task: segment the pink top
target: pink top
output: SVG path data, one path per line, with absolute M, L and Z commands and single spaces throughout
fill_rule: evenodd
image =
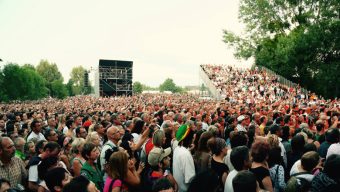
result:
M 110 192 L 108 191 L 112 180 L 112 178 L 108 177 L 107 177 L 106 182 L 105 180 L 104 188 L 103 192 Z M 116 187 L 121 187 L 122 185 L 122 181 L 120 179 L 116 179 L 113 184 L 112 189 L 114 189 Z

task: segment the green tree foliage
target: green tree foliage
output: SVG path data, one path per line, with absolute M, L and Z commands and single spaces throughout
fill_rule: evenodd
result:
M 84 79 L 85 69 L 81 66 L 77 66 L 72 69 L 70 76 L 71 77 L 69 81 L 69 83 L 72 83 L 72 89 L 71 87 L 72 93 L 69 95 L 77 95 L 82 94 L 86 92 L 86 90 L 84 86 Z
M 170 91 L 174 93 L 178 92 L 182 92 L 184 90 L 181 87 L 177 86 L 176 85 L 173 81 L 172 79 L 168 78 L 159 86 L 159 90 L 162 92 L 166 91 Z
M 241 58 L 247 58 L 254 56 L 257 65 L 266 66 L 281 75 L 300 84 L 310 90 L 320 94 L 326 97 L 340 97 L 339 79 L 338 76 L 340 65 L 340 2 L 337 0 L 321 0 L 317 1 L 309 0 L 241 0 L 240 7 L 239 18 L 246 26 L 245 34 L 238 36 L 227 30 L 224 31 L 224 41 L 229 46 L 235 48 L 235 56 Z
M 54 88 L 58 88 L 56 87 L 55 86 L 56 82 L 63 82 L 63 78 L 59 70 L 57 65 L 54 63 L 50 63 L 46 60 L 41 60 L 37 67 L 36 66 L 36 71 L 44 78 L 46 86 L 49 91 L 49 95 L 53 97 L 58 97 L 63 94 L 64 88 L 60 89 L 53 89 L 52 83 L 54 82 Z
M 63 78 L 59 70 L 57 65 L 54 63 L 50 63 L 46 60 L 41 60 L 37 67 L 36 66 L 36 71 L 48 82 L 52 82 L 56 80 L 61 80 L 63 83 Z
M 12 63 L 5 65 L 1 72 L 1 76 L 0 87 L 2 92 L 0 96 L 1 101 L 18 100 L 34 100 L 42 98 L 47 95 L 47 90 L 44 83 L 44 79 L 31 67 L 27 66 L 20 67 L 20 66 L 16 64 Z
M 51 90 L 52 90 L 51 94 L 52 96 L 60 99 L 65 99 L 63 98 L 67 97 L 68 93 L 67 86 L 63 84 L 64 83 L 60 80 L 56 80 L 51 83 Z
M 142 93 L 143 89 L 143 85 L 139 82 L 137 81 L 133 83 L 133 93 L 136 94 Z

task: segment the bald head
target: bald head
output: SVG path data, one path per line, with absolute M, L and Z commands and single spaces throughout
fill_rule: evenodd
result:
M 115 126 L 112 126 L 107 129 L 107 134 L 108 140 L 109 140 L 115 143 L 119 141 L 120 137 L 120 135 L 119 128 Z

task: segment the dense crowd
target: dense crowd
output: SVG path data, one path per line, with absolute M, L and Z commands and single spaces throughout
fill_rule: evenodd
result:
M 225 191 L 340 191 L 340 132 L 340 100 L 323 100 L 314 95 L 303 95 L 298 88 L 291 88 L 279 84 L 275 78 L 259 70 L 236 70 L 230 67 L 210 65 L 204 65 L 203 68 L 225 99 L 221 100 L 200 100 L 197 95 L 185 94 L 145 94 L 128 97 L 97 98 L 89 96 L 70 97 L 64 100 L 48 99 L 36 101 L 0 104 L 0 191 L 81 192 L 153 191 L 157 192 L 176 191 L 202 192 Z

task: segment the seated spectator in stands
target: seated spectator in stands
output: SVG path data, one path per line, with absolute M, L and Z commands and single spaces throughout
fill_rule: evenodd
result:
M 267 160 L 269 152 L 269 145 L 267 142 L 263 141 L 256 141 L 252 146 L 251 150 L 251 154 L 253 161 L 250 171 L 254 173 L 259 184 L 260 188 L 268 191 L 273 192 L 273 187 L 272 182 L 270 177 L 269 168 L 267 162 Z
M 338 191 L 339 191 L 340 183 L 340 156 L 339 154 L 329 156 L 326 160 L 324 167 L 324 170 L 314 177 L 311 184 L 311 191 L 314 192 Z
M 232 182 L 233 186 L 234 192 L 258 192 L 257 183 L 256 177 L 252 172 L 245 170 L 243 171 L 238 172 Z
M 212 169 L 207 169 L 195 175 L 189 185 L 187 192 L 216 192 L 218 188 L 220 182 L 218 176 L 215 171 L 211 170 Z
M 245 145 L 241 146 L 234 147 L 230 155 L 230 159 L 232 164 L 234 168 L 228 175 L 225 183 L 224 190 L 224 191 L 233 192 L 233 190 L 232 181 L 237 174 L 239 172 L 243 170 L 247 170 L 251 167 L 251 163 L 250 159 L 249 150 Z
M 328 129 L 326 133 L 325 134 L 325 138 L 326 140 L 321 144 L 319 149 L 318 152 L 319 153 L 321 158 L 326 158 L 327 153 L 328 149 L 329 148 L 331 144 L 338 143 L 339 141 L 340 134 L 338 129 L 336 128 L 331 128 L 333 129 Z
M 72 177 L 65 169 L 61 167 L 57 167 L 50 170 L 45 174 L 45 182 L 50 192 L 60 192 L 64 189 L 62 188 L 71 181 Z
M 91 181 L 86 178 L 87 177 L 82 176 L 78 176 L 78 177 L 73 178 L 69 183 L 64 186 L 63 191 L 64 192 L 100 192 L 96 187 L 96 185 Z

